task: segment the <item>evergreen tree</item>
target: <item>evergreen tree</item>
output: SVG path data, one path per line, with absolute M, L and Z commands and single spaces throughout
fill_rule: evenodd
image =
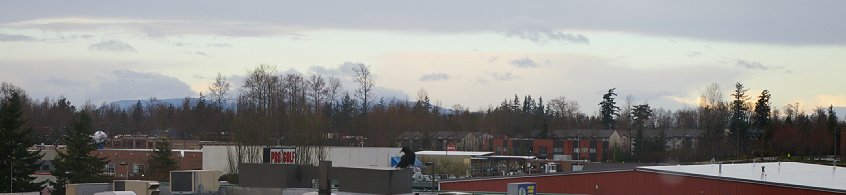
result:
M 599 103 L 601 116 L 601 121 L 605 129 L 614 129 L 615 119 L 619 115 L 618 111 L 621 109 L 617 106 L 616 107 L 615 97 L 618 95 L 613 91 L 617 88 L 609 89 L 607 93 L 603 95 L 603 101 Z
M 24 118 L 22 108 L 24 104 L 24 97 L 17 90 L 11 90 L 9 94 L 0 101 L 0 134 L 0 181 L 5 185 L 0 185 L 0 192 L 26 192 L 39 191 L 43 188 L 44 182 L 34 182 L 35 177 L 29 176 L 41 166 L 38 162 L 43 155 L 38 151 L 28 151 L 27 148 L 35 143 L 31 135 L 32 129 L 23 127 L 27 120 Z
M 63 140 L 67 147 L 65 152 L 59 152 L 57 159 L 54 161 L 55 169 L 52 174 L 57 178 L 55 182 L 50 182 L 54 189 L 52 193 L 61 194 L 65 194 L 65 184 L 82 183 L 98 183 L 107 182 L 108 178 L 102 174 L 107 163 L 106 158 L 102 158 L 90 155 L 96 148 L 90 135 L 94 134 L 93 129 L 91 116 L 87 110 L 81 110 L 74 122 L 73 128 L 69 130 Z
M 148 160 L 149 168 L 148 172 L 150 179 L 158 181 L 169 181 L 169 172 L 178 168 L 177 164 L 178 162 L 172 158 L 172 151 L 170 141 L 166 138 L 162 138 L 162 140 L 157 143 L 153 156 Z
M 649 140 L 644 137 L 644 131 L 646 126 L 646 122 L 650 120 L 653 114 L 652 110 L 648 104 L 643 104 L 641 105 L 635 105 L 631 113 L 633 120 L 632 128 L 633 126 L 636 130 L 636 133 L 633 137 L 632 142 L 632 154 L 634 155 L 635 159 L 642 160 L 644 156 L 648 153 L 649 147 Z
M 544 104 L 543 97 L 539 97 L 537 106 L 534 112 L 534 113 L 536 116 L 544 119 L 544 122 L 546 122 L 546 108 Z
M 519 97 L 515 94 L 512 105 L 512 109 L 510 110 L 517 112 L 519 112 L 521 108 L 520 106 L 520 102 Z
M 771 118 L 770 119 L 771 106 L 769 101 L 771 96 L 768 90 L 764 90 L 758 98 L 754 109 L 753 122 L 753 127 L 764 132 L 763 138 L 767 140 L 772 137 L 772 128 L 768 128 Z
M 748 109 L 746 103 L 747 98 L 745 92 L 749 89 L 745 89 L 741 83 L 736 83 L 736 88 L 733 94 L 732 93 L 733 100 L 731 103 L 731 115 L 729 127 L 730 133 L 730 139 L 734 139 L 736 146 L 736 157 L 740 157 L 740 155 L 746 152 L 748 147 L 749 137 L 748 129 L 749 130 L 747 111 Z
M 143 105 L 139 99 L 134 106 L 133 106 L 131 115 L 133 120 L 133 126 L 132 133 L 137 133 L 142 131 L 142 126 L 144 119 L 144 112 Z
M 667 138 L 666 133 L 664 129 L 660 129 L 662 130 L 659 130 L 658 134 L 653 140 L 651 145 L 653 146 L 649 152 L 650 152 L 656 155 L 650 155 L 655 158 L 654 159 L 650 159 L 659 162 L 663 159 L 666 154 L 665 152 L 666 150 L 666 143 L 667 145 L 666 138 Z

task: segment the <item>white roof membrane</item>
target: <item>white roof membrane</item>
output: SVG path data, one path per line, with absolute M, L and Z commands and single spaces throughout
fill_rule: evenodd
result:
M 831 166 L 793 162 L 769 162 L 765 163 L 722 164 L 722 171 L 719 164 L 693 165 L 665 166 L 650 166 L 638 167 L 638 169 L 694 175 L 698 175 L 730 179 L 749 180 L 759 182 L 830 189 L 841 191 L 846 191 L 846 168 Z M 763 173 L 761 167 L 765 167 Z

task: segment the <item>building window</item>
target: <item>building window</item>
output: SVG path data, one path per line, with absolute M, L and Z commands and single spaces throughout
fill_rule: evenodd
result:
M 559 147 L 555 147 L 553 153 L 556 154 L 563 154 L 563 150 L 564 152 L 563 148 Z
M 145 165 L 141 164 L 134 164 L 133 166 L 132 173 L 137 175 L 138 174 L 144 174 L 146 170 L 145 169 Z
M 115 164 L 113 163 L 109 163 L 105 165 L 105 173 L 110 175 L 114 175 L 115 173 Z

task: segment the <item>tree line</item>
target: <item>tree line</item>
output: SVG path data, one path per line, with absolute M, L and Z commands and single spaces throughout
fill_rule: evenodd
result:
M 82 110 L 90 111 L 93 129 L 105 131 L 111 135 L 126 134 L 162 135 L 176 139 L 194 139 L 230 141 L 246 145 L 286 145 L 313 146 L 337 144 L 363 146 L 393 146 L 395 137 L 405 131 L 431 132 L 442 131 L 479 131 L 495 135 L 520 136 L 547 136 L 551 130 L 570 129 L 613 129 L 625 132 L 632 137 L 632 152 L 640 154 L 632 157 L 654 156 L 640 160 L 658 160 L 673 157 L 674 153 L 664 150 L 662 139 L 641 136 L 643 130 L 659 130 L 663 133 L 679 129 L 694 129 L 704 131 L 695 150 L 685 151 L 685 161 L 791 154 L 796 156 L 833 154 L 837 142 L 836 137 L 843 122 L 838 119 L 832 107 L 819 107 L 807 114 L 799 103 L 776 107 L 770 104 L 771 93 L 765 89 L 761 94 L 747 94 L 747 89 L 739 82 L 727 96 L 719 85 L 713 84 L 707 86 L 696 106 L 674 110 L 652 107 L 646 102 L 636 103 L 633 96 L 627 96 L 620 101 L 614 88 L 596 99 L 600 109 L 596 114 L 587 114 L 581 111 L 580 103 L 565 97 L 546 98 L 532 95 L 516 95 L 506 98 L 498 105 L 474 112 L 461 105 L 448 106 L 433 104 L 425 89 L 419 90 L 415 102 L 375 96 L 373 89 L 378 80 L 374 78 L 368 65 L 356 63 L 352 80 L 355 86 L 342 86 L 340 78 L 316 74 L 280 73 L 273 66 L 261 65 L 249 71 L 243 83 L 230 83 L 226 77 L 219 75 L 199 98 L 185 98 L 180 105 L 166 104 L 152 97 L 146 105 L 140 101 L 128 108 L 107 104 L 96 106 L 89 103 L 74 105 L 63 97 L 34 100 L 24 95 L 23 112 L 29 120 L 24 124 L 39 135 L 33 136 L 37 143 L 63 143 L 62 138 L 71 127 L 74 115 Z M 307 148 L 308 154 L 323 155 L 322 148 Z M 350 140 L 343 143 L 333 143 L 333 139 L 345 136 Z M 541 130 L 542 135 L 527 135 L 534 130 Z M 233 91 L 233 85 L 241 86 Z

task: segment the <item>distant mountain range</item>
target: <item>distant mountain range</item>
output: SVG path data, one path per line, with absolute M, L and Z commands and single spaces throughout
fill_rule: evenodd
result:
M 153 103 L 153 101 L 151 100 L 118 100 L 120 101 L 111 102 L 110 105 L 116 105 L 121 108 L 130 108 L 140 101 L 143 106 L 147 106 Z M 159 99 L 155 100 L 156 102 L 177 106 L 181 105 L 185 99 L 186 98 L 176 98 L 172 99 Z M 196 102 L 200 99 L 196 98 L 187 98 L 190 102 L 190 104 L 196 104 Z
M 181 107 L 183 103 L 186 99 L 189 101 L 189 105 L 193 106 L 196 105 L 200 98 L 174 98 L 172 99 L 157 99 L 154 101 L 149 99 L 145 100 L 121 100 L 109 103 L 111 105 L 115 105 L 122 109 L 129 109 L 135 106 L 139 101 L 145 107 L 154 103 L 159 104 L 171 105 L 175 107 Z M 226 108 L 233 108 L 237 105 L 234 103 L 229 103 Z

